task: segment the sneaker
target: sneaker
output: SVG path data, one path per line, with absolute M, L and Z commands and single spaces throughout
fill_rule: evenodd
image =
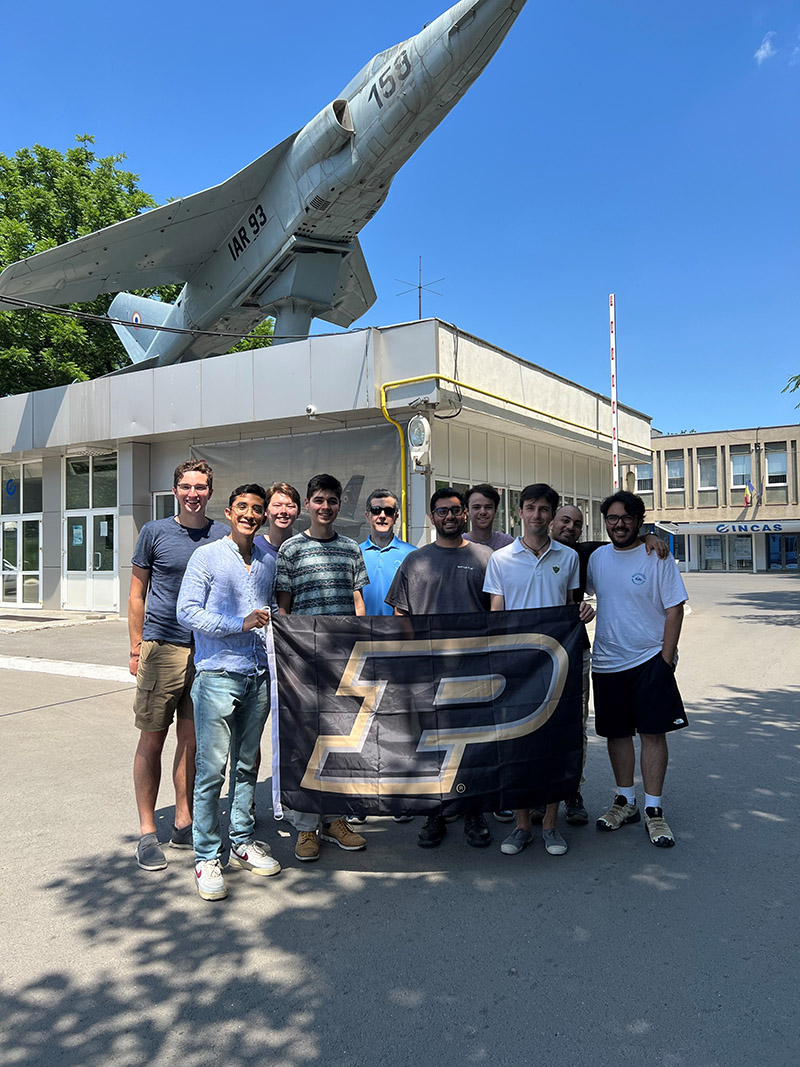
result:
M 533 834 L 528 830 L 517 828 L 501 843 L 501 853 L 509 855 L 514 855 L 521 852 L 533 841 Z
M 569 825 L 584 825 L 588 823 L 588 813 L 585 807 L 581 793 L 579 792 L 565 802 L 566 820 Z
M 561 834 L 557 829 L 545 829 L 542 834 L 546 850 L 551 855 L 564 855 L 568 850 L 568 844 Z
M 342 849 L 348 851 L 356 851 L 363 850 L 366 846 L 366 840 L 360 835 L 352 831 L 343 817 L 327 825 L 323 823 L 320 834 L 322 840 L 336 844 Z
M 219 859 L 204 861 L 196 861 L 194 870 L 196 886 L 199 894 L 202 899 L 210 901 L 224 899 L 227 895 L 227 890 L 225 886 Z
M 512 810 L 504 810 L 496 811 L 492 813 L 495 820 L 502 823 L 508 823 L 514 821 L 515 814 Z
M 143 835 L 138 842 L 136 855 L 138 864 L 141 869 L 148 871 L 164 870 L 167 866 L 165 855 L 158 841 L 156 832 Z
M 465 815 L 464 826 L 465 835 L 469 845 L 473 847 L 479 848 L 488 847 L 491 843 L 491 835 L 485 819 L 482 814 Z
M 236 846 L 232 845 L 230 850 L 229 865 L 234 867 L 252 871 L 255 875 L 264 876 L 269 876 L 277 874 L 281 871 L 280 863 L 272 857 L 269 847 L 264 842 L 252 841 L 245 844 Z
M 533 825 L 538 825 L 542 823 L 546 810 L 545 806 L 536 806 L 530 808 L 530 817 Z
M 192 825 L 191 823 L 185 827 L 178 829 L 173 823 L 169 846 L 176 849 L 188 850 L 193 848 Z
M 624 796 L 616 795 L 614 803 L 608 811 L 596 821 L 596 828 L 608 831 L 618 830 L 624 824 L 639 822 L 641 818 L 641 814 L 636 803 L 630 805 Z
M 444 816 L 445 822 L 449 824 L 459 820 L 462 816 L 460 812 L 455 814 L 449 814 Z
M 427 817 L 425 822 L 418 834 L 418 846 L 425 848 L 430 848 L 438 846 L 441 842 L 447 831 L 445 817 L 438 814 L 432 814 Z
M 363 815 L 346 815 L 346 821 L 353 824 L 363 825 L 367 821 L 367 817 Z
M 399 815 L 396 815 L 391 818 L 397 823 L 407 823 L 413 821 L 414 816 L 407 814 L 403 814 Z
M 675 838 L 669 826 L 663 816 L 663 810 L 659 807 L 646 807 L 645 812 L 645 825 L 651 841 L 656 847 L 671 847 L 675 845 Z
M 318 860 L 320 852 L 319 845 L 319 839 L 316 831 L 299 831 L 295 851 L 295 859 L 306 862 Z

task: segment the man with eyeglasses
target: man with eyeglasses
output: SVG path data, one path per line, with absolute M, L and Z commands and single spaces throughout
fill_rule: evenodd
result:
M 572 548 L 578 553 L 580 568 L 580 582 L 577 596 L 579 602 L 583 600 L 586 586 L 588 564 L 592 554 L 608 542 L 600 541 L 581 541 L 584 525 L 584 518 L 580 509 L 572 505 L 566 504 L 558 508 L 550 525 L 550 534 L 554 541 Z M 587 728 L 589 700 L 591 653 L 589 639 L 585 637 L 582 686 L 583 694 L 584 737 L 581 785 L 585 783 L 584 774 L 588 745 Z M 590 818 L 580 791 L 565 801 L 566 822 L 570 825 L 586 825 Z M 648 554 L 654 550 L 661 559 L 668 557 L 669 551 L 666 541 L 649 533 L 643 540 Z M 543 813 L 545 809 L 535 809 Z
M 213 470 L 204 460 L 179 463 L 174 472 L 173 493 L 179 506 L 176 516 L 146 523 L 139 534 L 133 557 L 128 609 L 130 644 L 129 670 L 138 680 L 134 704 L 135 724 L 140 733 L 134 759 L 133 778 L 140 825 L 136 857 L 139 867 L 149 872 L 164 869 L 168 864 L 156 833 L 155 810 L 161 776 L 162 752 L 170 725 L 177 714 L 173 780 L 175 792 L 175 810 L 170 847 L 188 850 L 192 848 L 192 799 L 194 783 L 196 746 L 191 690 L 194 674 L 191 629 L 178 621 L 175 608 L 187 563 L 197 548 L 227 536 L 229 527 L 206 518 L 206 510 L 213 491 Z
M 663 560 L 647 552 L 640 534 L 645 512 L 643 500 L 630 492 L 620 491 L 602 501 L 601 510 L 612 543 L 597 550 L 589 560 L 587 588 L 596 593 L 598 605 L 592 668 L 596 732 L 605 738 L 616 784 L 614 804 L 597 822 L 598 830 L 613 831 L 641 819 L 634 788 L 635 759 L 634 734 L 639 733 L 643 784 L 645 793 L 645 824 L 651 842 L 658 847 L 672 847 L 676 840 L 663 815 L 662 792 L 668 761 L 667 733 L 687 727 L 688 722 L 674 675 L 687 592 L 672 555 Z
M 196 677 L 192 687 L 197 737 L 197 770 L 194 793 L 194 816 L 195 884 L 201 899 L 212 901 L 227 897 L 221 862 L 223 848 L 220 830 L 219 801 L 229 758 L 233 786 L 229 800 L 230 865 L 263 877 L 277 874 L 282 869 L 265 842 L 255 840 L 255 814 L 254 801 L 260 743 L 269 708 L 270 681 L 263 630 L 269 622 L 276 570 L 274 558 L 252 543 L 266 519 L 266 492 L 258 483 L 246 483 L 232 491 L 225 514 L 231 525 L 229 536 L 199 549 L 188 562 L 177 603 L 178 620 L 191 628 L 194 636 Z
M 430 501 L 430 519 L 436 533 L 436 540 L 406 556 L 399 567 L 386 597 L 386 603 L 392 606 L 396 615 L 415 615 L 465 613 L 488 610 L 489 600 L 483 589 L 484 576 L 492 551 L 487 546 L 471 543 L 463 538 L 467 517 L 464 499 L 453 487 L 443 487 L 434 492 Z M 464 828 L 468 843 L 474 847 L 485 847 L 491 844 L 491 836 L 483 814 L 476 812 L 465 815 Z M 418 846 L 427 848 L 439 846 L 446 832 L 446 821 L 440 811 L 429 815 L 418 836 Z

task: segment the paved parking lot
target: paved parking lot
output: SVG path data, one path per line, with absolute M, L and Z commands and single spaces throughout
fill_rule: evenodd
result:
M 692 612 L 685 622 L 679 676 L 692 727 L 673 738 L 665 804 L 679 843 L 673 850 L 654 850 L 640 825 L 601 835 L 591 826 L 566 830 L 571 849 L 565 857 L 548 857 L 540 844 L 513 858 L 498 853 L 506 828 L 494 823 L 492 849 L 470 850 L 456 822 L 439 850 L 420 850 L 414 842 L 419 824 L 370 819 L 367 851 L 350 855 L 324 844 L 321 862 L 304 868 L 293 859 L 292 837 L 271 817 L 268 781 L 258 784 L 259 835 L 270 842 L 285 871 L 262 884 L 243 871 L 227 875 L 230 897 L 214 905 L 199 900 L 192 885 L 192 853 L 172 852 L 167 871 L 147 875 L 135 866 L 136 824 L 130 777 L 134 742 L 125 622 L 107 619 L 0 633 L 0 741 L 4 758 L 2 871 L 3 963 L 0 973 L 0 1060 L 20 1067 L 269 1064 L 291 1067 L 418 1067 L 645 1067 L 787 1067 L 796 1060 L 798 955 L 795 893 L 799 849 L 792 827 L 800 788 L 800 581 L 796 575 L 688 575 Z M 585 796 L 593 816 L 607 808 L 613 785 L 603 746 L 591 741 Z M 172 815 L 167 787 L 159 814 L 161 837 L 168 837 Z

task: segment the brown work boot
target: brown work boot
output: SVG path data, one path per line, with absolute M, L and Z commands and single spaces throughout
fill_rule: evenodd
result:
M 299 831 L 295 851 L 295 858 L 301 861 L 316 861 L 319 857 L 319 840 L 316 831 Z
M 357 851 L 366 848 L 366 840 L 361 835 L 354 833 L 344 818 L 340 818 L 332 823 L 327 825 L 323 823 L 320 836 L 325 841 L 336 844 L 345 851 Z

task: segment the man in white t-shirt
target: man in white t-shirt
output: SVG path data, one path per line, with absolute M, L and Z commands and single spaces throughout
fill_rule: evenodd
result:
M 687 718 L 674 676 L 678 644 L 687 592 L 672 555 L 663 560 L 647 552 L 640 536 L 645 511 L 642 499 L 622 490 L 605 499 L 600 508 L 612 543 L 597 550 L 589 560 L 587 590 L 596 592 L 598 605 L 592 668 L 596 733 L 606 738 L 616 784 L 615 803 L 595 824 L 608 832 L 641 820 L 634 789 L 635 752 L 633 736 L 639 732 L 642 776 L 645 793 L 645 824 L 652 843 L 659 847 L 673 847 L 675 838 L 663 815 L 662 792 L 668 761 L 667 733 L 687 726 Z
M 539 483 L 524 487 L 520 495 L 519 513 L 523 531 L 521 536 L 508 546 L 497 550 L 489 559 L 483 589 L 490 594 L 492 611 L 555 607 L 577 602 L 580 582 L 578 555 L 575 550 L 549 538 L 549 526 L 559 505 L 559 494 L 549 485 Z M 502 843 L 501 852 L 511 855 L 520 853 L 533 840 L 530 808 L 517 810 L 516 828 Z M 547 852 L 552 855 L 563 855 L 569 846 L 556 827 L 559 802 L 547 804 L 542 822 L 543 838 Z M 587 603 L 581 606 L 581 619 L 589 622 L 595 613 Z

